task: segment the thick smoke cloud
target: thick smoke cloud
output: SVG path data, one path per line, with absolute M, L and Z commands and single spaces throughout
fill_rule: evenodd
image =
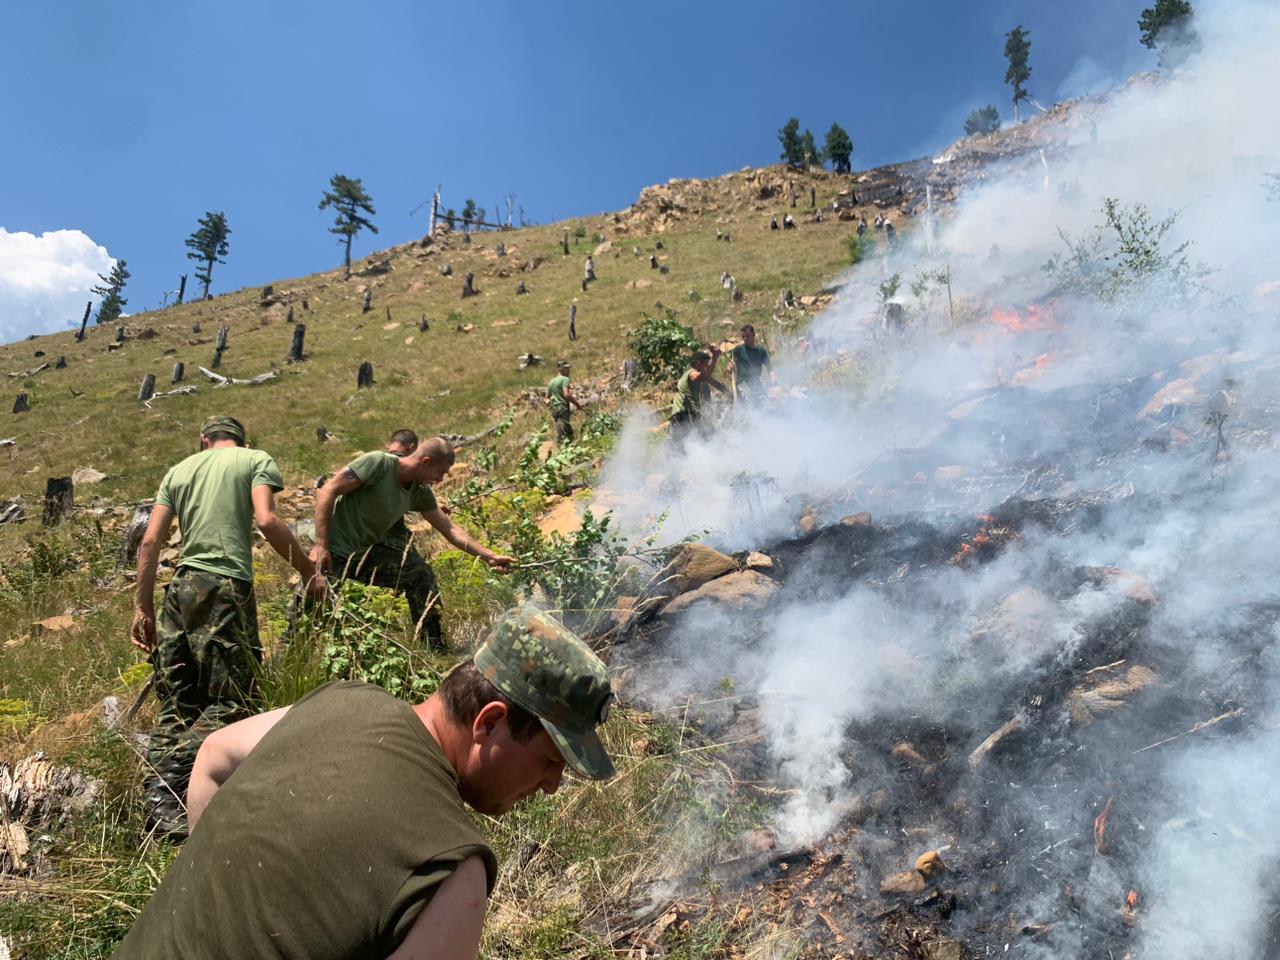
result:
M 989 732 L 1033 665 L 1055 656 L 1065 662 L 1104 625 L 1135 614 L 1133 583 L 1115 577 L 1062 587 L 1014 641 L 975 641 L 985 617 L 1025 586 L 1046 592 L 1054 570 L 1118 568 L 1142 577 L 1151 667 L 1222 682 L 1238 671 L 1261 671 L 1262 688 L 1275 688 L 1280 672 L 1269 631 L 1247 657 L 1225 638 L 1247 634 L 1254 611 L 1280 602 L 1273 574 L 1280 565 L 1274 499 L 1280 464 L 1272 434 L 1280 399 L 1280 203 L 1268 202 L 1264 173 L 1280 170 L 1280 124 L 1272 119 L 1280 69 L 1280 11 L 1268 3 L 1196 4 L 1203 51 L 1172 76 L 1136 78 L 1103 102 L 1067 113 L 1041 163 L 1034 155 L 964 187 L 956 207 L 943 212 L 929 252 L 919 229 L 900 251 L 876 256 L 847 275 L 836 304 L 814 319 L 802 344 L 778 326 L 768 331 L 789 399 L 749 418 L 730 418 L 715 435 L 680 452 L 655 449 L 638 423 L 631 424 L 606 475 L 610 503 L 624 526 L 641 531 L 662 511 L 666 543 L 697 534 L 724 551 L 752 549 L 795 536 L 806 513 L 822 525 L 864 509 L 885 523 L 910 518 L 943 525 L 974 517 L 1014 495 L 1031 499 L 1096 495 L 1102 521 L 1089 529 L 1029 530 L 999 558 L 978 568 L 951 566 L 915 581 L 908 595 L 851 581 L 843 592 L 806 589 L 805 572 L 792 570 L 773 607 L 750 630 L 759 643 L 740 643 L 695 614 L 676 627 L 639 688 L 658 701 L 731 676 L 740 694 L 758 697 L 776 778 L 790 793 L 777 812 L 776 831 L 789 842 L 818 842 L 883 775 L 882 763 L 850 753 L 848 725 L 920 717 Z M 1140 813 L 1147 838 L 1139 875 L 1120 876 L 1100 857 L 1092 886 L 1133 885 L 1150 907 L 1140 940 L 1144 956 L 1256 956 L 1278 895 L 1269 876 L 1280 853 L 1275 738 L 1269 733 L 1218 739 L 1210 731 L 1155 751 L 1165 801 Z M 1188 300 L 1172 302 L 1156 276 L 1119 310 L 1059 295 L 1042 265 L 1066 249 L 1059 235 L 1089 236 L 1107 196 L 1178 217 L 1165 249 L 1190 240 L 1189 257 L 1212 267 Z M 959 315 L 953 326 L 938 301 L 899 294 L 911 320 L 905 333 L 883 330 L 877 287 L 887 276 L 950 267 Z M 1047 850 L 1083 815 L 1069 783 L 1051 795 L 1029 789 L 1018 800 L 1042 820 Z M 992 321 L 993 307 L 1025 320 L 1033 303 L 1048 307 L 1051 320 L 1020 333 Z M 1191 717 L 1209 717 L 1186 683 L 1168 695 Z M 1260 728 L 1272 701 L 1250 701 L 1245 723 Z M 1044 946 L 1045 955 L 1070 956 L 1081 941 Z M 1097 762 L 1123 768 L 1129 748 Z M 1015 906 L 1033 916 L 1038 905 L 1029 898 Z

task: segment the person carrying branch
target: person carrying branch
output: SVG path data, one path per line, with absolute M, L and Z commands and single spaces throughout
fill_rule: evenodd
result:
M 706 351 L 700 350 L 693 355 L 690 367 L 678 380 L 669 416 L 672 439 L 681 444 L 693 430 L 705 434 L 704 406 L 709 402 L 713 388 L 723 394 L 728 394 L 727 387 L 714 377 L 714 368 L 720 355 L 719 346 L 712 344 Z
M 404 585 L 404 570 L 400 556 L 385 562 L 377 545 L 407 512 L 416 511 L 455 548 L 477 557 L 499 572 L 507 573 L 516 559 L 487 549 L 441 511 L 430 485 L 442 481 L 454 464 L 455 453 L 449 441 L 437 436 L 418 445 L 412 452 L 400 457 L 385 451 L 374 451 L 358 457 L 317 491 L 315 505 L 315 544 L 310 555 L 317 568 L 367 584 L 404 588 L 416 630 L 422 629 L 431 608 L 439 603 L 439 597 L 420 591 L 416 582 L 412 594 Z M 428 641 L 443 647 L 445 638 L 433 639 L 428 632 Z
M 547 402 L 555 427 L 555 437 L 557 444 L 572 443 L 576 437 L 571 421 L 571 406 L 583 411 L 583 406 L 570 391 L 570 375 L 571 367 L 568 361 L 562 360 L 557 362 L 557 375 L 547 385 Z
M 186 831 L 182 802 L 200 742 L 212 731 L 247 714 L 256 667 L 262 656 L 253 586 L 252 532 L 255 525 L 271 547 L 300 573 L 306 591 L 313 597 L 324 597 L 328 586 L 287 525 L 274 514 L 274 493 L 283 488 L 283 478 L 270 454 L 247 446 L 244 426 L 236 418 L 215 415 L 203 421 L 199 451 L 170 469 L 161 482 L 149 524 L 138 551 L 135 611 L 130 633 L 133 644 L 151 656 L 159 711 L 147 752 L 148 773 L 144 789 L 149 824 L 161 832 L 179 835 Z M 159 553 L 176 519 L 183 535 L 178 568 L 166 588 L 159 617 L 154 610 L 154 592 Z
M 557 792 L 566 768 L 587 779 L 608 780 L 615 769 L 597 731 L 606 722 L 613 696 L 606 668 L 586 644 L 549 615 L 527 607 L 507 613 L 472 657 L 455 667 L 425 702 L 409 704 L 370 684 L 342 680 L 319 687 L 295 703 L 231 725 L 208 739 L 200 751 L 188 796 L 193 833 L 117 950 L 114 960 L 221 960 L 225 958 L 282 958 L 475 960 L 498 867 L 494 853 L 467 808 L 498 818 L 532 795 Z

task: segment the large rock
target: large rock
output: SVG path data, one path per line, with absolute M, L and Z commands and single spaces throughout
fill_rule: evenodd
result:
M 662 617 L 675 617 L 696 605 L 718 608 L 725 611 L 747 612 L 762 609 L 769 603 L 778 588 L 778 584 L 767 576 L 752 570 L 731 573 L 710 581 L 691 591 L 678 596 L 662 610 Z
M 732 558 L 703 544 L 690 543 L 681 546 L 668 564 L 656 578 L 661 590 L 669 595 L 681 594 L 699 587 L 708 582 L 737 570 L 737 562 Z

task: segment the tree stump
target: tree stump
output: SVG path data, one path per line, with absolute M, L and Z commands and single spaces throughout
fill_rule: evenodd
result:
M 440 271 L 442 276 L 447 277 L 451 276 L 453 272 L 452 264 L 447 263 L 442 266 Z
M 115 343 L 123 343 L 125 340 L 125 331 L 123 325 L 116 327 L 115 334 Z
M 811 185 L 810 191 L 811 207 L 816 207 L 816 188 Z
M 371 309 L 371 290 L 366 290 L 363 296 L 362 305 L 362 313 L 368 313 Z
M 211 369 L 217 369 L 221 366 L 223 350 L 220 348 L 215 348 L 214 355 L 211 364 Z
M 188 275 L 180 275 L 180 282 L 176 302 L 178 304 L 182 304 L 184 300 L 185 291 Z
M 655 243 L 655 250 L 663 250 L 665 247 L 663 241 L 657 240 Z
M 516 289 L 516 295 L 524 295 L 528 293 L 526 282 L 522 280 L 518 282 Z
M 274 289 L 273 285 L 265 285 L 261 291 L 261 299 L 266 300 L 274 295 Z
M 566 227 L 563 232 L 562 241 L 563 256 L 569 256 L 570 252 L 569 245 L 569 232 Z
M 294 327 L 291 346 L 288 357 L 288 362 L 300 362 L 305 358 L 304 351 L 304 341 L 306 330 L 306 324 L 299 324 Z
M 136 564 L 138 551 L 143 537 L 149 525 L 154 505 L 150 503 L 138 505 L 130 522 L 123 532 L 118 557 L 119 563 L 123 566 L 132 566 Z
M 576 340 L 576 304 L 571 304 L 569 310 L 569 317 L 568 334 L 570 342 Z
M 499 242 L 496 247 L 496 255 L 499 257 L 506 257 L 506 250 L 504 242 Z
M 656 255 L 650 254 L 649 261 L 651 269 L 657 269 L 659 265 L 657 260 Z
M 155 392 L 156 376 L 151 373 L 147 373 L 142 380 L 137 398 L 140 403 L 151 399 Z
M 71 477 L 47 477 L 42 520 L 43 525 L 48 526 L 58 523 L 74 506 L 73 484 Z
M 171 379 L 171 383 L 174 384 L 181 382 L 183 379 L 185 371 L 185 367 L 183 362 L 179 361 L 174 364 Z
M 192 323 L 192 330 L 193 334 L 199 334 L 201 331 L 201 324 L 197 321 Z
M 60 355 L 55 363 L 55 369 L 64 369 L 67 365 L 65 356 Z
M 478 295 L 478 291 L 474 286 L 474 274 L 471 272 L 467 272 L 464 278 L 464 284 L 462 289 L 461 298 L 464 299 L 473 296 Z
M 12 411 L 15 414 L 29 412 L 28 394 L 24 393 L 19 393 L 16 397 Z
M 93 301 L 89 301 L 84 312 L 79 330 L 75 336 L 76 341 L 80 342 L 85 340 L 87 324 L 90 314 Z
M 385 307 L 386 322 L 392 322 L 392 314 L 389 305 Z
M 218 329 L 215 341 L 215 349 L 220 352 L 226 348 L 227 341 L 229 333 L 229 327 L 225 324 Z
M 669 267 L 665 264 L 659 265 L 659 270 L 660 274 L 665 275 L 669 274 Z
M 365 361 L 361 365 L 358 371 L 357 389 L 374 386 L 374 374 L 372 362 Z
M 419 325 L 420 332 L 428 332 L 430 328 L 429 320 L 426 315 L 423 315 L 420 320 Z
M 286 323 L 295 323 L 295 318 L 294 309 L 291 305 L 287 310 Z
M 734 284 L 731 289 L 731 297 L 733 302 L 740 302 L 743 298 L 743 294 L 740 287 Z
M 304 298 L 302 301 L 302 307 L 305 312 L 310 312 L 310 309 L 308 300 Z

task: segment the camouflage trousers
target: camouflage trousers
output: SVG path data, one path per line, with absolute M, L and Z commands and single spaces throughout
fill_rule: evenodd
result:
M 371 547 L 362 555 L 350 558 L 332 557 L 332 568 L 335 577 L 345 577 L 365 584 L 402 591 L 408 604 L 415 637 L 420 637 L 433 649 L 443 649 L 442 606 L 437 580 L 431 567 L 411 544 L 398 546 L 384 541 Z
M 571 414 L 570 409 L 566 408 L 562 410 L 552 409 L 551 414 L 555 429 L 555 437 L 557 444 L 572 443 L 575 439 L 575 433 L 571 421 Z
M 252 713 L 249 703 L 257 665 L 262 655 L 252 583 L 182 566 L 168 585 L 156 625 L 156 642 L 151 657 L 155 674 L 155 691 L 160 707 L 146 757 L 151 772 L 145 794 L 154 812 L 160 810 L 159 823 L 181 810 L 195 757 L 201 743 L 212 731 Z

